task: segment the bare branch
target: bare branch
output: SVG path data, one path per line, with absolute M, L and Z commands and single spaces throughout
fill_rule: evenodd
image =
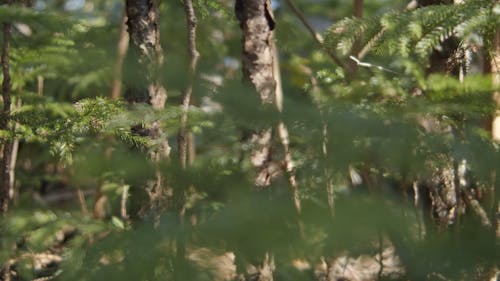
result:
M 321 34 L 315 31 L 311 24 L 310 24 L 306 18 L 297 6 L 293 1 L 294 0 L 285 0 L 285 1 L 287 5 L 301 22 L 315 40 L 319 45 L 323 45 L 324 41 L 324 39 Z M 330 53 L 328 53 L 328 54 L 335 63 L 336 64 L 342 67 L 344 66 L 344 65 L 339 58 L 337 58 L 334 54 Z
M 384 71 L 396 74 L 400 74 L 399 73 L 387 68 L 369 63 L 360 61 L 360 60 L 353 56 L 349 56 L 349 58 L 355 62 L 356 62 L 357 66 L 359 66 L 369 68 L 375 68 Z

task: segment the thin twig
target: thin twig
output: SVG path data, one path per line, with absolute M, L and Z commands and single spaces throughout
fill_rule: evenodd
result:
M 15 180 L 15 169 L 19 147 L 19 139 L 17 138 L 13 140 L 10 158 L 10 164 L 8 174 L 9 172 L 9 198 L 15 202 L 15 192 L 14 188 Z M 20 97 L 18 97 L 16 106 L 15 107 L 16 109 L 20 109 L 22 105 L 22 101 Z M 14 126 L 14 132 L 19 129 L 20 125 L 17 121 Z
M 81 210 L 84 216 L 86 217 L 90 214 L 89 213 L 86 202 L 85 198 L 85 194 L 84 193 L 80 188 L 81 187 L 77 187 L 77 194 Z
M 182 104 L 182 113 L 180 123 L 180 129 L 178 137 L 179 155 L 182 169 L 186 169 L 188 157 L 188 143 L 192 138 L 189 134 L 187 128 L 188 115 L 189 107 L 193 90 L 193 85 L 196 73 L 198 61 L 200 56 L 196 46 L 196 34 L 197 20 L 193 5 L 192 0 L 183 0 L 184 7 L 188 32 L 188 49 L 190 57 L 190 66 L 188 76 L 188 83 L 185 89 Z M 186 246 L 185 238 L 181 231 L 180 231 L 176 239 L 176 259 L 177 267 L 185 266 Z M 178 216 L 181 230 L 184 229 L 184 219 L 186 210 L 184 190 L 178 187 L 175 196 L 174 195 L 179 213 Z M 174 277 L 175 281 L 182 279 L 181 275 Z M 193 159 L 191 154 L 189 159 Z M 192 147 L 190 150 L 194 150 Z
M 414 191 L 414 196 L 413 209 L 415 214 L 415 218 L 417 222 L 418 232 L 418 237 L 420 240 L 423 239 L 424 230 L 422 221 L 418 207 L 419 203 L 419 187 L 418 182 L 419 181 L 415 180 L 412 185 L 413 193 Z
M 386 31 L 386 27 L 383 27 L 375 36 L 370 39 L 367 44 L 365 44 L 361 51 L 358 53 L 357 57 L 361 60 L 366 56 L 369 51 Z
M 285 0 L 286 3 L 295 15 L 309 32 L 317 43 L 322 46 L 324 42 L 324 37 L 323 39 L 322 35 L 315 31 L 311 24 L 310 24 L 306 18 L 296 5 L 293 0 Z M 344 67 L 344 65 L 341 60 L 332 53 L 328 52 L 327 53 L 335 63 L 336 64 L 342 67 Z
M 276 107 L 279 112 L 282 112 L 283 108 L 283 92 L 281 75 L 280 68 L 279 53 L 274 40 L 273 39 L 271 43 L 271 47 L 273 58 L 273 73 L 274 79 L 276 83 L 275 94 L 275 101 Z
M 489 218 L 486 212 L 477 199 L 474 198 L 467 189 L 463 189 L 462 191 L 464 195 L 466 203 L 471 207 L 474 212 L 480 219 L 483 226 L 490 227 L 492 226 L 491 220 Z
M 326 184 L 327 199 L 329 208 L 333 217 L 334 211 L 334 191 L 331 173 L 327 165 L 328 161 L 328 126 L 324 119 L 324 115 L 323 111 L 319 108 L 323 125 L 322 134 L 322 145 L 323 159 L 325 162 L 324 173 Z
M 44 77 L 42 75 L 38 75 L 37 78 L 37 95 L 41 97 L 42 95 L 43 97 L 44 81 Z
M 384 71 L 396 74 L 401 74 L 390 69 L 377 65 L 376 65 L 369 63 L 360 61 L 360 60 L 353 56 L 349 56 L 349 58 L 355 62 L 356 62 L 357 66 L 359 66 L 369 68 L 375 68 Z
M 279 135 L 284 149 L 285 155 L 285 159 L 284 159 L 286 171 L 288 175 L 289 182 L 292 189 L 292 193 L 294 204 L 296 210 L 300 215 L 301 211 L 301 204 L 299 195 L 298 190 L 298 185 L 296 181 L 295 170 L 295 166 L 293 162 L 289 145 L 289 135 L 288 130 L 284 123 L 280 121 L 278 128 Z
M 284 162 L 285 168 L 292 191 L 292 195 L 295 208 L 297 213 L 301 214 L 301 204 L 298 189 L 298 185 L 296 181 L 295 165 L 293 161 L 290 149 L 289 142 L 290 144 L 288 130 L 285 124 L 281 120 L 278 125 L 278 133 L 284 150 L 285 156 Z M 281 75 L 279 67 L 279 54 L 276 45 L 273 40 L 271 48 L 273 53 L 273 73 L 274 79 L 276 83 L 275 94 L 275 101 L 277 109 L 281 113 L 283 109 L 283 93 Z
M 377 276 L 378 277 L 377 280 L 381 280 L 384 272 L 384 267 L 383 258 L 384 260 L 383 253 L 384 249 L 383 244 L 383 239 L 382 234 L 380 231 L 378 234 L 379 241 L 378 242 L 379 246 L 378 253 L 378 260 L 379 270 Z
M 181 165 L 184 169 L 186 167 L 188 148 L 187 150 L 188 138 L 187 125 L 189 105 L 190 105 L 193 88 L 193 84 L 198 62 L 200 56 L 196 46 L 196 34 L 197 20 L 191 0 L 185 0 L 184 5 L 186 16 L 188 32 L 188 45 L 190 56 L 190 64 L 188 84 L 184 92 L 184 95 L 182 103 L 182 107 L 181 126 L 179 136 L 179 150 Z
M 126 185 L 122 183 L 122 187 L 121 202 L 121 206 L 120 210 L 121 218 L 124 220 L 128 219 L 127 208 L 127 201 L 128 197 L 129 185 Z
M 311 24 L 308 21 L 293 1 L 294 0 L 284 0 L 292 11 L 302 23 L 307 30 L 308 30 L 316 41 L 317 43 L 322 44 L 323 44 L 324 40 L 322 36 L 322 35 L 315 31 Z
M 126 24 L 127 20 L 127 15 L 125 9 L 124 10 L 122 16 L 119 36 L 117 52 L 117 55 L 114 68 L 114 78 L 111 92 L 110 97 L 112 99 L 118 99 L 120 96 L 122 84 L 121 80 L 122 78 L 122 71 L 124 59 L 128 49 L 129 41 L 129 36 L 127 30 Z

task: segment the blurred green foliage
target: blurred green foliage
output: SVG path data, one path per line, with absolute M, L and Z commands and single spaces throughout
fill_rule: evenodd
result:
M 181 93 L 187 84 L 188 59 L 185 18 L 181 1 L 160 1 L 161 38 L 166 57 L 161 77 L 169 95 L 166 108 L 157 112 L 148 106 L 107 99 L 111 88 L 123 1 L 86 0 L 76 11 L 68 8 L 69 1 L 39 1 L 35 9 L 0 6 L 0 18 L 29 26 L 29 34 L 14 26 L 10 52 L 13 96 L 23 104 L 12 111 L 11 121 L 19 123 L 14 132 L 0 132 L 3 139 L 19 139 L 20 147 L 16 170 L 16 198 L 9 213 L 0 219 L 0 265 L 14 261 L 17 281 L 55 275 L 55 280 L 214 280 L 216 273 L 192 260 L 178 263 L 179 241 L 184 241 L 188 255 L 200 248 L 209 249 L 214 256 L 204 257 L 205 262 L 228 251 L 234 252 L 239 273 L 244 271 L 248 263 L 258 264 L 266 253 L 272 253 L 276 263 L 275 280 L 315 280 L 314 267 L 324 257 L 330 262 L 338 255 L 378 254 L 380 240 L 391 240 L 405 273 L 382 280 L 441 280 L 482 280 L 499 263 L 499 241 L 495 234 L 499 196 L 493 175 L 500 174 L 498 144 L 492 142 L 484 124 L 495 109 L 490 96 L 494 89 L 490 75 L 473 72 L 462 81 L 446 73 L 426 73 L 429 57 L 451 35 L 461 44 L 491 50 L 492 31 L 499 26 L 498 5 L 495 1 L 466 0 L 464 5 L 438 5 L 403 12 L 405 1 L 367 1 L 365 18 L 351 18 L 351 1 L 297 1 L 299 6 L 318 26 L 334 24 L 326 31 L 323 49 L 317 45 L 282 1 L 276 2 L 277 36 L 285 97 L 283 113 L 261 106 L 256 94 L 240 81 L 240 32 L 232 13 L 232 1 L 194 1 L 199 21 L 198 46 L 201 56 L 188 125 L 195 138 L 196 160 L 185 170 L 179 166 L 176 136 L 179 130 Z M 253 185 L 254 172 L 248 159 L 253 146 L 244 139 L 253 130 L 276 125 L 280 120 L 288 126 L 303 212 L 296 214 L 286 174 L 279 177 L 269 189 L 257 190 Z M 485 194 L 475 197 L 492 223 L 486 227 L 471 205 L 447 226 L 439 223 L 428 194 L 445 187 L 432 183 L 437 171 L 463 160 L 467 159 L 467 194 Z M 132 133 L 136 124 L 148 124 L 158 119 L 172 147 L 171 159 L 154 164 L 146 152 L 155 145 L 149 138 Z M 384 28 L 384 33 L 376 41 L 365 59 L 393 71 L 357 67 L 355 73 L 333 63 L 326 52 L 340 56 L 347 66 L 353 47 L 367 45 Z M 167 181 L 158 208 L 154 208 L 147 184 L 158 170 Z M 125 61 L 123 77 L 124 87 L 137 84 L 134 62 Z M 97 220 L 91 213 L 101 193 L 105 195 L 105 216 Z M 181 193 L 185 199 L 184 223 L 180 221 L 174 194 Z M 41 253 L 62 257 L 52 263 L 36 266 Z M 209 112 L 204 109 L 206 96 L 219 104 L 223 111 Z M 303 272 L 290 265 L 297 259 L 304 259 L 313 266 Z M 329 209 L 326 185 L 334 188 L 334 208 Z M 125 205 L 129 217 L 122 215 L 124 190 L 129 190 Z M 43 78 L 43 94 L 38 96 L 39 77 Z M 276 151 L 278 159 L 284 152 Z

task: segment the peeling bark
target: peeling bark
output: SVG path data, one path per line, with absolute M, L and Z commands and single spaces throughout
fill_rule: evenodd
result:
M 275 100 L 276 90 L 276 81 L 273 72 L 274 63 L 273 52 L 273 32 L 275 25 L 274 17 L 272 12 L 270 0 L 258 0 L 252 1 L 236 0 L 235 11 L 243 33 L 242 41 L 243 49 L 243 57 L 242 55 L 244 77 L 250 81 L 257 91 L 260 96 L 261 100 L 264 104 L 273 104 L 277 101 Z
M 136 72 L 140 75 L 145 75 L 145 80 L 147 89 L 148 97 L 141 97 L 147 99 L 138 101 L 149 103 L 156 109 L 163 109 L 167 98 L 166 91 L 160 82 L 159 72 L 163 62 L 163 58 L 162 49 L 160 45 L 159 16 L 158 5 L 156 0 L 127 0 L 126 3 L 127 22 L 128 30 L 133 47 L 138 57 L 139 64 L 143 68 Z
M 129 98 L 129 101 L 146 103 L 151 104 L 154 109 L 163 109 L 167 98 L 166 91 L 160 81 L 160 69 L 163 63 L 163 56 L 160 44 L 159 17 L 158 5 L 157 1 L 151 0 L 138 0 L 138 1 L 126 0 L 126 10 L 128 31 L 134 52 L 139 63 L 139 69 L 137 69 L 137 79 L 142 82 L 139 89 L 133 89 L 138 93 L 133 93 L 134 98 Z M 157 161 L 168 158 L 170 153 L 170 148 L 162 130 L 159 121 L 150 123 L 147 128 L 134 128 L 141 133 L 149 136 L 157 143 L 151 154 L 152 160 Z M 162 179 L 158 177 L 156 185 L 161 185 Z M 148 93 L 145 97 L 143 93 Z M 162 141 L 156 141 L 162 138 Z
M 252 1 L 236 0 L 235 11 L 242 33 L 242 56 L 243 76 L 254 88 L 260 97 L 262 105 L 275 105 L 278 111 L 282 111 L 282 95 L 276 49 L 274 42 L 273 31 L 275 27 L 275 23 L 270 0 L 256 0 Z M 266 128 L 252 135 L 250 142 L 255 145 L 251 157 L 251 163 L 257 170 L 255 185 L 261 187 L 270 185 L 272 180 L 284 170 L 280 161 L 275 161 L 272 156 L 273 147 L 272 143 L 273 137 L 273 128 Z M 268 252 L 260 265 L 247 265 L 245 280 L 266 281 L 272 281 L 275 268 L 274 258 Z M 285 152 L 285 169 L 290 175 L 289 179 L 293 190 L 295 206 L 300 213 L 294 171 L 288 144 L 288 133 L 286 127 L 281 123 L 278 129 Z
M 164 108 L 167 97 L 167 93 L 161 82 L 160 75 L 160 71 L 163 64 L 163 55 L 160 43 L 159 16 L 158 1 L 154 0 L 126 0 L 126 8 L 127 24 L 130 41 L 130 47 L 131 54 L 138 64 L 134 78 L 135 85 L 129 85 L 125 94 L 127 100 L 132 103 L 136 102 L 141 103 L 150 104 L 154 110 L 160 110 Z M 150 137 L 151 141 L 150 149 L 150 157 L 153 162 L 158 162 L 169 158 L 171 149 L 168 143 L 167 135 L 163 132 L 160 121 L 156 120 L 148 124 L 138 125 L 132 128 L 133 133 Z M 166 199 L 167 195 L 164 188 L 165 180 L 158 167 L 155 172 L 155 179 L 147 182 L 146 190 L 150 198 L 150 209 L 154 209 L 161 210 L 166 208 Z
M 243 75 L 244 79 L 250 83 L 259 95 L 263 104 L 276 105 L 279 110 L 281 109 L 281 98 L 277 96 L 277 73 L 275 57 L 275 49 L 273 35 L 275 24 L 272 12 L 270 0 L 260 0 L 252 1 L 236 0 L 235 11 L 242 33 L 242 47 L 243 51 L 242 55 Z M 252 152 L 251 159 L 252 164 L 257 170 L 257 174 L 255 180 L 255 185 L 260 187 L 269 186 L 272 178 L 281 173 L 281 164 L 273 161 L 272 156 L 272 128 L 266 128 L 252 135 L 251 140 L 255 147 Z

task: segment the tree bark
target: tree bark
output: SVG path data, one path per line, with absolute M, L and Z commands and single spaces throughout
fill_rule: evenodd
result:
M 276 81 L 273 72 L 273 66 L 274 62 L 273 53 L 273 32 L 275 24 L 270 0 L 257 0 L 251 1 L 237 0 L 235 7 L 236 15 L 243 33 L 242 39 L 243 51 L 242 59 L 243 63 L 243 70 L 245 79 L 249 80 L 255 88 L 260 96 L 261 100 L 264 104 L 275 104 Z
M 179 155 L 182 168 L 186 168 L 187 164 L 191 165 L 194 158 L 194 153 L 193 138 L 186 128 L 188 119 L 189 106 L 190 106 L 194 80 L 196 73 L 197 66 L 200 55 L 196 46 L 196 36 L 197 20 L 191 0 L 185 0 L 184 6 L 185 10 L 188 32 L 188 46 L 190 57 L 189 80 L 183 96 L 182 107 L 181 126 L 178 139 L 179 149 Z
M 270 0 L 255 0 L 251 1 L 243 0 L 236 0 L 235 9 L 235 13 L 240 25 L 242 32 L 242 54 L 243 76 L 246 81 L 250 82 L 260 97 L 261 101 L 264 105 L 274 105 L 281 111 L 281 105 L 280 98 L 277 99 L 277 85 L 275 53 L 273 34 L 275 24 Z M 272 128 L 267 128 L 262 130 L 251 137 L 251 141 L 255 146 L 251 156 L 251 163 L 257 170 L 255 181 L 256 186 L 269 186 L 271 183 L 271 179 L 279 173 L 281 169 L 277 163 L 273 163 L 271 150 L 272 138 Z M 246 280 L 267 281 L 273 281 L 274 263 L 267 252 L 263 261 L 259 266 L 248 265 L 246 272 Z
M 134 74 L 134 78 L 127 87 L 125 95 L 125 99 L 132 103 L 141 103 L 150 104 L 154 110 L 160 110 L 164 108 L 167 97 L 167 93 L 161 82 L 160 75 L 161 68 L 163 64 L 163 55 L 160 43 L 159 14 L 158 1 L 154 0 L 126 0 L 126 8 L 127 24 L 130 41 L 130 47 L 131 54 L 138 64 Z M 170 148 L 167 137 L 162 129 L 160 121 L 156 120 L 149 123 L 149 124 L 137 125 L 131 129 L 134 133 L 150 137 L 152 145 L 148 147 L 151 160 L 156 163 L 162 160 L 167 160 L 170 156 Z M 163 210 L 166 208 L 167 196 L 164 191 L 164 178 L 158 167 L 156 168 L 155 175 L 155 179 L 148 181 L 146 190 L 149 195 L 150 199 L 149 209 L 156 209 Z
M 160 82 L 159 72 L 163 62 L 163 58 L 162 49 L 160 43 L 159 18 L 158 3 L 154 0 L 127 0 L 126 3 L 127 22 L 128 30 L 133 47 L 138 57 L 139 64 L 142 68 L 138 74 L 144 76 L 147 88 L 148 97 L 144 102 L 150 103 L 156 109 L 163 109 L 167 98 L 166 91 Z
M 122 80 L 122 71 L 124 59 L 128 48 L 129 42 L 129 37 L 127 31 L 127 16 L 126 11 L 123 11 L 122 19 L 121 21 L 119 37 L 117 49 L 117 55 L 115 63 L 114 72 L 114 79 L 110 95 L 110 99 L 117 99 L 121 96 Z
M 7 132 L 11 131 L 9 119 L 10 118 L 11 102 L 11 92 L 9 56 L 9 48 L 11 27 L 11 23 L 7 22 L 3 22 L 3 40 L 1 60 L 2 70 L 3 75 L 2 88 L 3 107 L 0 128 L 1 129 Z M 10 161 L 11 159 L 12 143 L 9 137 L 3 140 L 3 154 L 1 166 L 1 176 L 0 199 L 0 213 L 4 213 L 7 212 L 9 205 L 9 199 L 10 175 L 9 173 L 11 164 Z M 11 4 L 11 1 L 6 1 L 7 6 Z
M 270 0 L 258 0 L 252 1 L 236 0 L 235 13 L 240 25 L 242 32 L 242 51 L 243 78 L 252 85 L 260 97 L 263 104 L 280 106 L 276 98 L 277 87 L 274 52 L 273 32 L 275 24 L 272 12 Z M 269 186 L 273 177 L 279 174 L 280 169 L 278 164 L 273 163 L 271 155 L 272 128 L 267 128 L 253 135 L 251 141 L 255 146 L 251 156 L 251 163 L 257 170 L 255 181 L 256 186 Z
M 160 41 L 159 19 L 158 2 L 154 0 L 126 0 L 126 10 L 128 31 L 134 52 L 139 65 L 137 72 L 137 78 L 140 82 L 138 89 L 134 89 L 137 93 L 132 93 L 133 97 L 129 97 L 129 101 L 146 103 L 151 104 L 154 109 L 163 109 L 167 98 L 167 93 L 160 81 L 160 70 L 163 63 L 163 56 Z M 170 148 L 165 138 L 151 153 L 151 159 L 157 160 L 169 158 Z M 155 121 L 144 130 L 144 134 L 149 135 L 152 139 L 157 140 L 163 136 L 160 123 Z M 143 93 L 148 93 L 145 97 Z
M 493 95 L 494 102 L 496 103 L 497 109 L 493 120 L 492 127 L 492 136 L 495 141 L 500 142 L 500 90 L 497 89 L 500 87 L 500 28 L 497 28 L 495 33 L 494 46 L 494 51 L 492 55 L 491 63 L 492 81 L 493 87 L 497 88 Z
M 361 18 L 363 15 L 363 0 L 354 0 L 353 3 L 353 15 L 356 17 Z

